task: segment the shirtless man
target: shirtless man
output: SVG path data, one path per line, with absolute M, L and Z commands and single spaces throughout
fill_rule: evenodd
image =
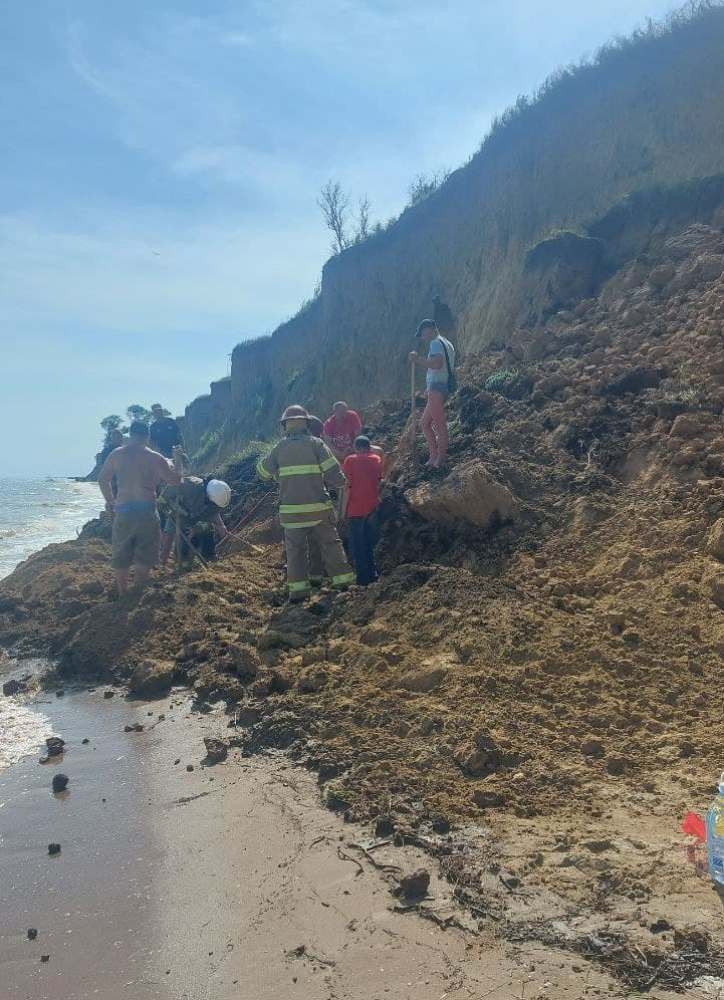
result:
M 158 562 L 160 538 L 160 525 L 156 507 L 156 489 L 161 482 L 179 486 L 182 478 L 165 458 L 148 447 L 149 433 L 147 425 L 140 421 L 133 421 L 130 426 L 128 443 L 116 449 L 107 457 L 99 476 L 99 485 L 106 502 L 106 509 L 114 513 L 112 540 L 112 564 L 115 570 L 119 595 L 125 594 L 128 588 L 131 565 L 135 568 L 135 584 L 141 587 L 147 583 L 151 568 Z M 117 483 L 117 496 L 113 496 L 112 483 L 114 475 Z

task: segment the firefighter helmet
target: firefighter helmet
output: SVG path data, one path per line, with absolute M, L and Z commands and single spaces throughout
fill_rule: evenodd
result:
M 288 420 L 293 419 L 302 419 L 309 420 L 309 415 L 306 409 L 300 405 L 290 405 L 285 409 L 279 421 L 283 424 Z

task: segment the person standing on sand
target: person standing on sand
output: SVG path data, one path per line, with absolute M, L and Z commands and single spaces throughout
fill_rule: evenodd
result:
M 441 468 L 446 463 L 448 447 L 448 434 L 445 404 L 455 385 L 455 349 L 448 339 L 441 335 L 434 321 L 426 318 L 419 325 L 415 336 L 419 342 L 429 345 L 427 358 L 423 358 L 415 350 L 409 354 L 409 360 L 415 365 L 426 369 L 426 382 L 427 404 L 423 414 L 421 424 L 429 449 L 429 458 L 427 466 L 431 468 Z
M 134 581 L 137 586 L 144 586 L 159 557 L 160 525 L 156 505 L 156 489 L 164 483 L 180 487 L 181 476 L 164 457 L 148 447 L 149 435 L 148 425 L 140 421 L 133 421 L 130 426 L 128 443 L 116 449 L 107 457 L 99 476 L 99 485 L 106 502 L 106 509 L 114 513 L 112 536 L 112 562 L 120 595 L 127 593 L 131 567 L 134 567 Z M 118 495 L 113 494 L 112 483 L 115 476 Z
M 333 405 L 332 415 L 326 420 L 323 426 L 323 439 L 337 460 L 341 464 L 354 450 L 354 440 L 362 432 L 362 423 L 360 417 L 355 411 L 350 409 L 347 403 L 342 400 Z

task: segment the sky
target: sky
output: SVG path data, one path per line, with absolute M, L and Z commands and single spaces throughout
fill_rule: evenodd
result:
M 0 162 L 0 475 L 80 475 L 89 470 L 100 444 L 100 419 L 133 403 L 161 402 L 175 413 L 227 372 L 232 347 L 243 339 L 270 332 L 312 294 L 330 246 L 315 199 L 327 179 L 339 180 L 354 202 L 367 195 L 374 222 L 400 213 L 415 175 L 459 166 L 479 145 L 493 117 L 557 68 L 592 53 L 603 43 L 669 11 L 673 5 L 655 0 L 604 0 L 594 5 L 572 0 L 433 0 L 167 0 L 28 0 L 2 5 L 0 12 Z

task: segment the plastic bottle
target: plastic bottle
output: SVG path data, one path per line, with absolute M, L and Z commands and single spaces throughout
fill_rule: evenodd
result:
M 706 820 L 708 867 L 710 875 L 715 882 L 724 885 L 724 773 L 721 774 L 719 782 L 719 792 L 709 808 Z

